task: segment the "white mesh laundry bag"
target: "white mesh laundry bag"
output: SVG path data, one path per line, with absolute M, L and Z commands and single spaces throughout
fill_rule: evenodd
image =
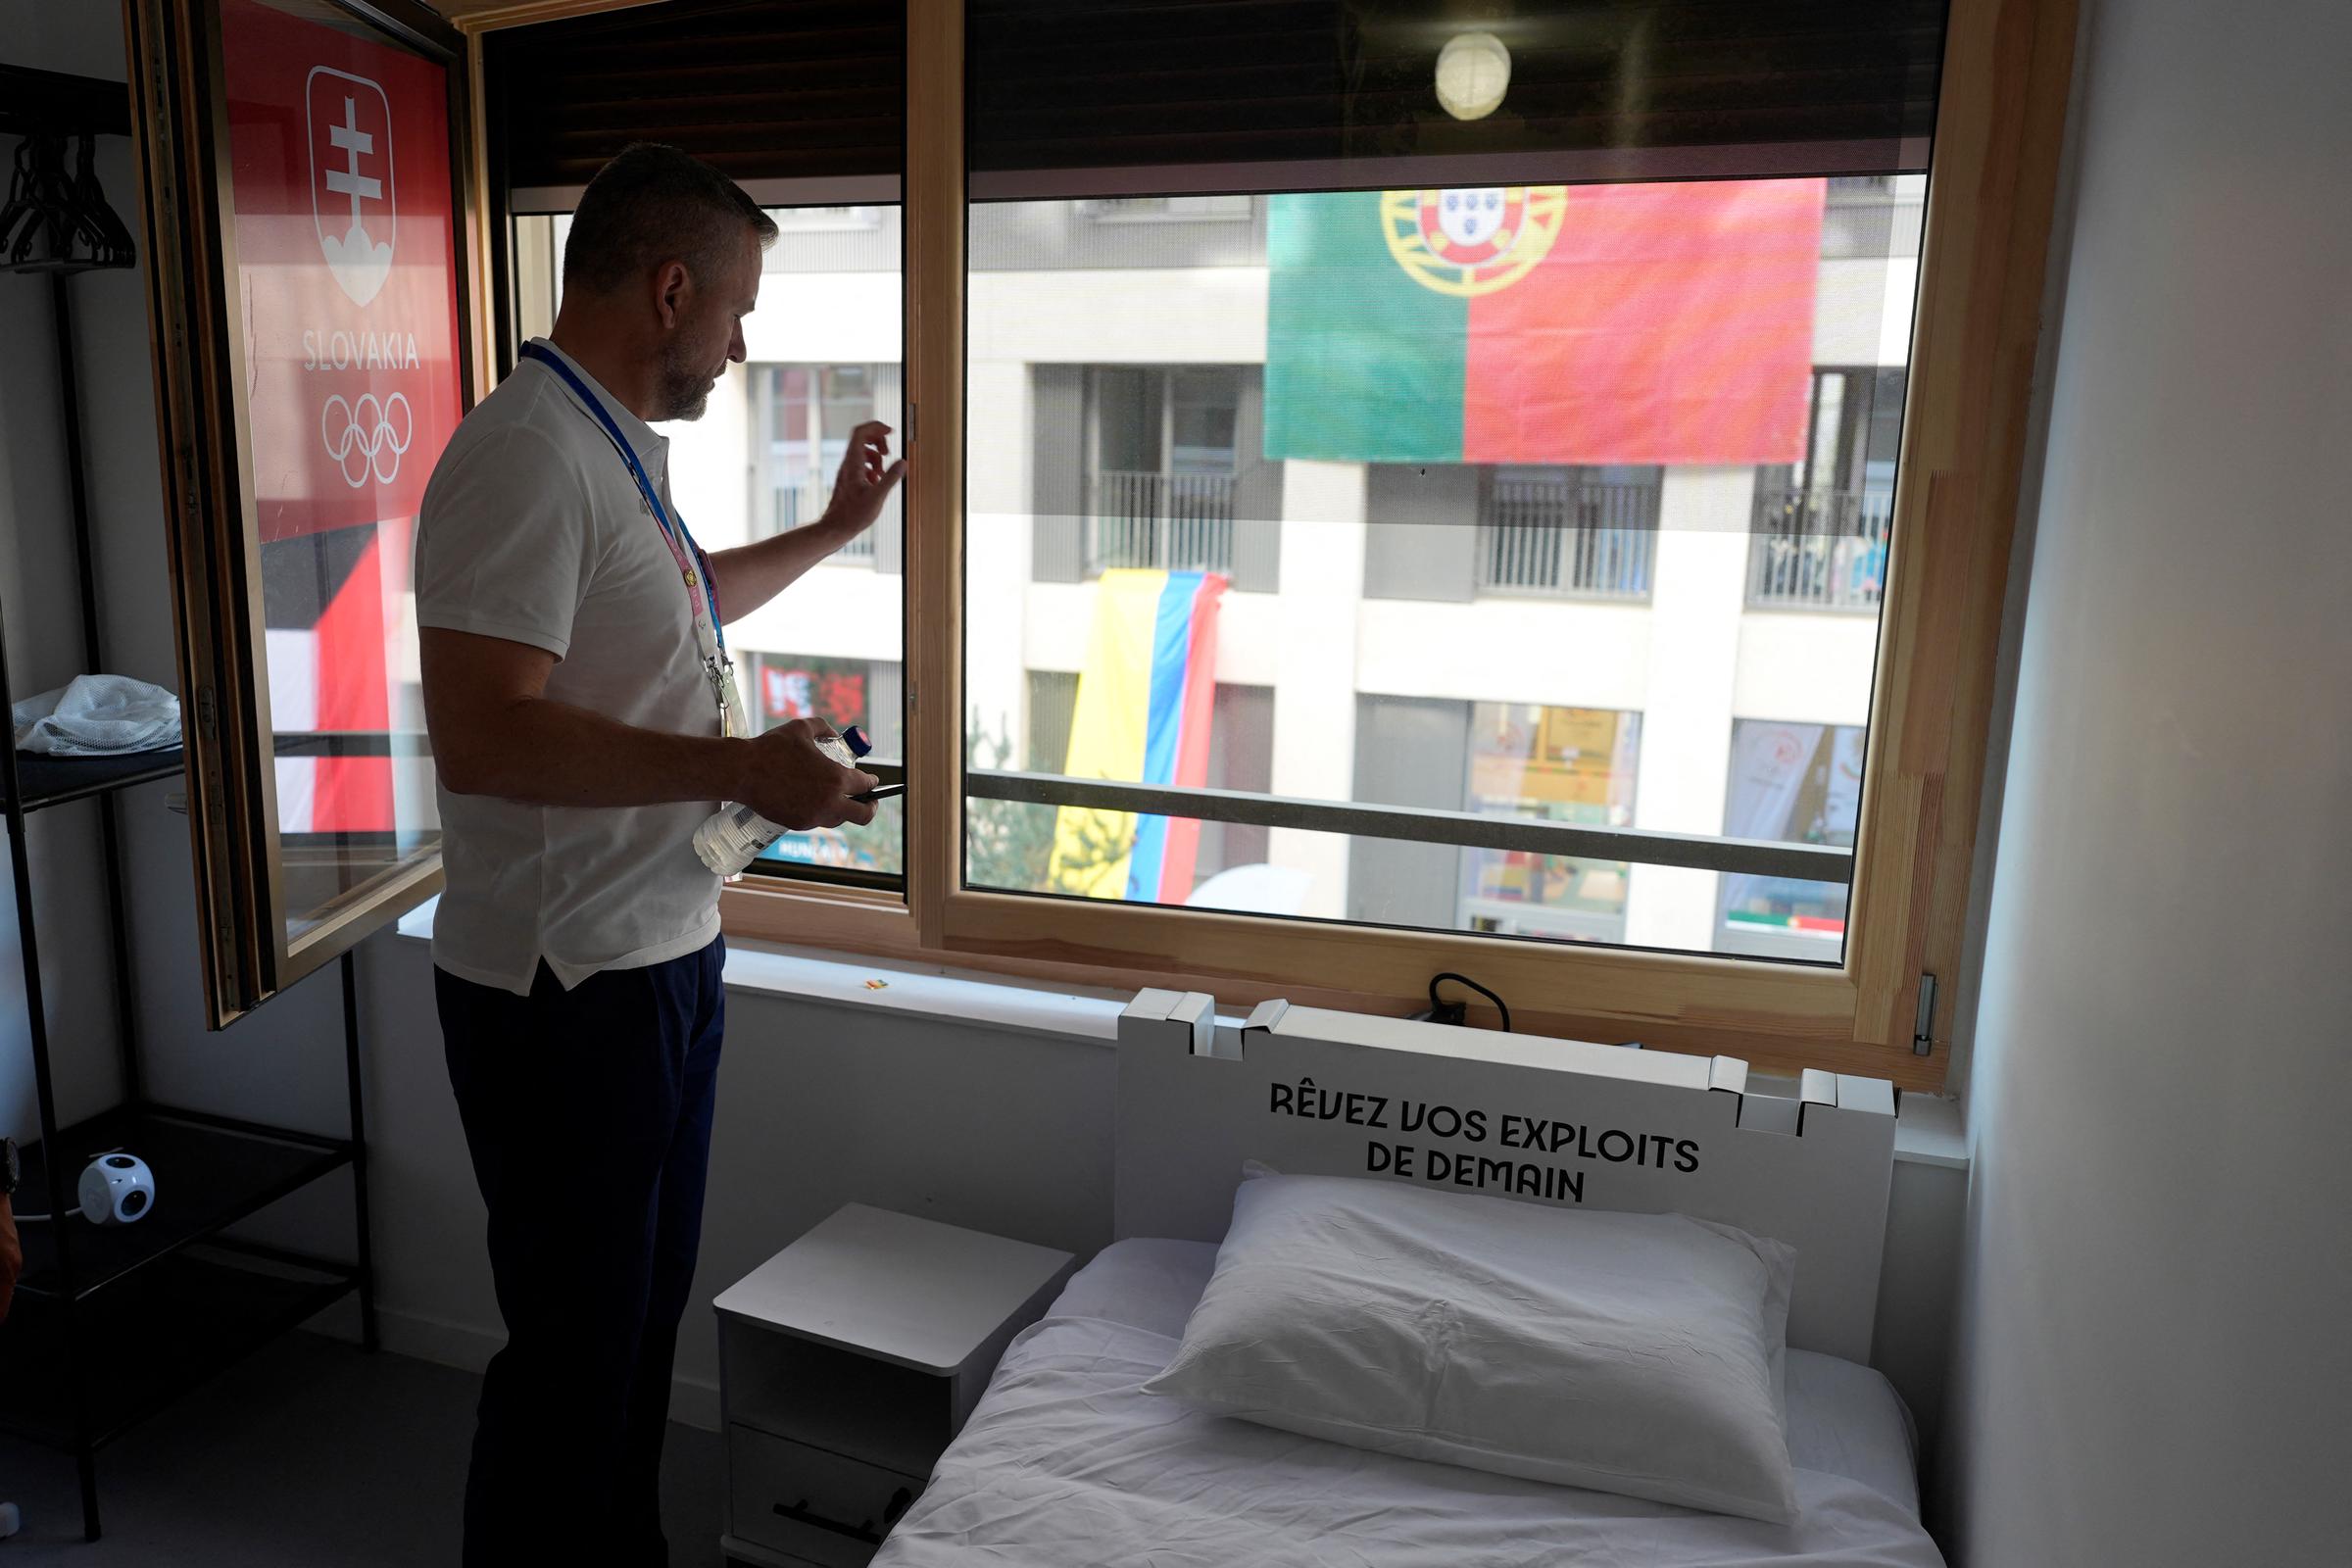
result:
M 12 714 L 18 750 L 61 756 L 91 756 L 145 752 L 181 744 L 180 704 L 175 696 L 160 687 L 123 675 L 79 675 L 64 687 L 16 703 Z

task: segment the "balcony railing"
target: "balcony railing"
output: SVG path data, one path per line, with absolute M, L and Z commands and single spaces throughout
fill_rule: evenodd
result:
M 1091 577 L 1112 567 L 1229 572 L 1233 569 L 1234 500 L 1235 480 L 1231 474 L 1191 474 L 1107 470 L 1088 475 L 1083 545 L 1085 573 Z
M 818 519 L 829 503 L 829 491 L 816 486 L 778 486 L 773 491 L 772 533 L 782 533 Z M 869 529 L 827 558 L 834 563 L 870 564 L 875 560 L 874 533 Z
M 1854 852 L 1849 848 L 1625 827 L 1607 827 L 1475 811 L 1333 802 L 1202 787 L 1143 784 L 974 767 L 962 774 L 966 796 L 1039 806 L 1146 814 L 1360 837 L 1659 865 L 1850 885 Z
M 1496 479 L 1484 502 L 1478 548 L 1478 587 L 1485 592 L 1623 600 L 1646 600 L 1651 590 L 1659 496 L 1656 486 L 1543 480 Z
M 1760 487 L 1755 496 L 1746 601 L 1755 608 L 1872 612 L 1880 605 L 1885 580 L 1892 501 L 1891 492 L 1817 491 Z

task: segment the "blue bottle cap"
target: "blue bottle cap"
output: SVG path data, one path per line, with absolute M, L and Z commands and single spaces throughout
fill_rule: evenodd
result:
M 858 726 L 850 725 L 841 732 L 841 736 L 854 756 L 861 759 L 869 754 L 872 749 L 871 744 Z

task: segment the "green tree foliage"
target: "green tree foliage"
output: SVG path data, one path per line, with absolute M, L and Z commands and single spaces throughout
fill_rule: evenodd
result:
M 1052 880 L 1051 872 L 1060 811 L 1054 807 L 967 796 L 965 807 L 966 882 L 973 887 L 1038 893 L 1068 891 Z M 1094 811 L 1083 815 L 1083 846 L 1075 869 L 1111 864 L 1125 856 L 1132 841 L 1132 818 Z M 1005 770 L 1014 753 L 1007 730 L 984 731 L 976 712 L 968 723 L 967 766 L 989 770 Z M 1062 867 L 1066 873 L 1075 868 L 1066 845 Z M 1128 824 L 1123 833 L 1112 828 L 1120 820 Z

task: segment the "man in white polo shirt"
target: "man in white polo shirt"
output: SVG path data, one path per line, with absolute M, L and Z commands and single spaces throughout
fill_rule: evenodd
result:
M 699 550 L 670 501 L 665 443 L 648 421 L 698 418 L 726 365 L 746 358 L 740 321 L 755 306 L 773 223 L 727 178 L 673 148 L 638 144 L 614 158 L 584 190 L 565 245 L 563 305 L 554 328 L 464 420 L 437 465 L 422 505 L 416 564 L 424 701 L 438 775 L 447 885 L 435 920 L 436 988 L 450 1073 L 489 1219 L 489 1256 L 509 1340 L 486 1373 L 465 1507 L 466 1564 L 569 1561 L 666 1563 L 656 1490 L 674 1342 L 697 1254 L 722 1017 L 717 879 L 692 849 L 694 828 L 723 801 L 743 802 L 793 830 L 870 822 L 872 778 L 823 756 L 824 725 L 807 719 L 747 739 L 719 626 L 760 605 L 870 525 L 902 472 L 879 422 L 854 431 L 828 511 L 816 524 L 710 556 Z

